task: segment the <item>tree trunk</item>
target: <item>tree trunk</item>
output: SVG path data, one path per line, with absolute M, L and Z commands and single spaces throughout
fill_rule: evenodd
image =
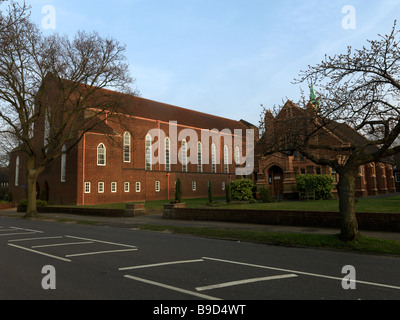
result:
M 358 239 L 359 235 L 358 223 L 356 218 L 355 209 L 356 200 L 355 191 L 355 173 L 352 171 L 346 171 L 339 175 L 338 191 L 339 197 L 339 202 L 341 222 L 341 233 L 340 238 L 344 241 L 355 241 Z
M 26 219 L 33 218 L 37 217 L 36 192 L 36 188 L 37 180 L 38 176 L 42 173 L 44 169 L 43 167 L 35 168 L 35 156 L 29 156 L 27 163 L 27 208 L 26 213 L 24 217 Z

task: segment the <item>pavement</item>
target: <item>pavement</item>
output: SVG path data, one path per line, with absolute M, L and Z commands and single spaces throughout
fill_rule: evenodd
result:
M 141 225 L 155 225 L 166 226 L 187 227 L 206 228 L 232 230 L 273 232 L 282 233 L 324 234 L 336 234 L 341 233 L 339 229 L 318 228 L 310 227 L 281 226 L 271 225 L 249 224 L 211 221 L 177 220 L 164 219 L 162 213 L 133 217 L 107 217 L 89 216 L 70 214 L 58 214 L 47 213 L 45 214 L 39 214 L 38 220 L 51 221 L 65 221 L 69 222 L 80 221 L 87 221 L 97 225 L 104 226 L 133 229 L 137 228 Z M 360 230 L 362 235 L 379 239 L 394 240 L 400 241 L 400 232 L 386 232 L 368 231 Z M 25 213 L 18 213 L 16 209 L 0 210 L 0 217 L 4 217 L 22 219 Z

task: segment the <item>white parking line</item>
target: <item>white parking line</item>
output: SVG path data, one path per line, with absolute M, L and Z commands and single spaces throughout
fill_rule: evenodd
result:
M 72 257 L 84 256 L 93 255 L 105 254 L 121 252 L 137 251 L 139 249 L 124 249 L 122 250 L 114 250 L 104 251 L 94 252 L 82 253 L 76 254 L 66 255 L 67 258 Z
M 89 244 L 93 244 L 93 242 L 76 242 L 74 243 L 66 243 L 52 244 L 46 245 L 32 246 L 32 248 L 41 248 L 52 247 L 65 246 L 80 245 Z
M 191 263 L 204 262 L 204 260 L 203 259 L 199 259 L 197 260 L 193 260 L 179 261 L 169 262 L 154 264 L 145 265 L 139 266 L 127 267 L 123 268 L 119 268 L 120 271 L 132 270 L 137 269 L 149 268 L 162 266 L 171 265 L 182 264 Z
M 260 268 L 285 272 L 296 274 L 300 274 L 308 276 L 323 278 L 327 279 L 343 281 L 343 278 L 324 275 L 306 272 L 285 269 L 265 266 L 246 263 L 239 262 L 220 259 L 203 257 L 203 259 L 208 260 L 221 262 L 241 265 Z M 355 282 L 358 284 L 363 284 L 367 285 L 387 288 L 391 289 L 400 290 L 400 286 L 395 286 L 363 281 L 357 280 L 353 282 Z
M 17 230 L 19 230 L 28 231 L 38 233 L 43 233 L 42 231 L 27 229 L 15 227 L 9 227 Z
M 66 236 L 66 237 L 74 239 L 90 241 L 101 243 L 103 243 L 113 245 L 125 247 L 132 248 L 138 248 L 135 246 L 129 245 L 116 243 L 104 241 L 91 239 L 84 238 L 71 236 Z
M 17 233 L 1 234 L 0 233 L 0 237 L 19 235 L 25 235 L 36 234 L 36 232 L 25 232 L 27 233 L 21 232 L 19 232 Z
M 10 246 L 21 249 L 27 251 L 32 252 L 37 254 L 42 255 L 56 259 L 67 262 L 71 262 L 71 260 L 59 257 L 45 253 L 31 249 L 23 247 L 13 244 L 7 244 Z
M 208 300 L 223 300 L 221 299 L 206 295 L 191 291 L 176 287 L 149 280 L 128 275 L 126 275 L 123 277 L 133 280 L 149 284 L 151 285 L 160 287 L 174 291 L 175 291 L 189 295 Z
M 15 227 L 9 227 L 8 230 L 3 230 L 4 232 L 15 231 L 28 231 L 26 232 L 22 232 L 14 233 L 16 232 L 4 234 L 0 234 L 0 237 L 5 236 L 23 235 L 31 234 L 42 233 L 43 233 L 42 231 L 26 229 Z
M 42 240 L 55 239 L 59 239 L 63 238 L 62 236 L 58 236 L 56 237 L 45 237 L 35 238 L 21 239 L 9 240 L 9 242 L 22 242 L 29 241 Z
M 249 279 L 230 282 L 213 285 L 201 287 L 196 288 L 197 291 L 204 291 L 221 288 L 234 286 L 252 283 L 267 281 L 284 279 L 298 277 L 297 275 L 293 274 L 289 274 L 287 275 L 273 276 L 258 278 Z

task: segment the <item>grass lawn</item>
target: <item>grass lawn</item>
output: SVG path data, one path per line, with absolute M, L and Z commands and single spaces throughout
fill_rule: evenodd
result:
M 339 212 L 339 200 L 325 200 L 323 201 L 311 201 L 301 202 L 297 201 L 289 202 L 263 203 L 228 205 L 223 208 L 239 209 L 278 210 L 314 211 L 335 212 Z M 356 205 L 356 212 L 371 212 L 394 213 L 400 213 L 400 196 L 394 196 L 396 197 L 368 199 L 358 199 L 358 203 Z
M 296 234 L 230 230 L 222 230 L 206 228 L 144 225 L 137 227 L 142 230 L 159 231 L 168 231 L 179 234 L 189 234 L 197 236 L 210 237 L 240 241 L 245 241 L 275 245 L 321 248 L 379 254 L 400 255 L 400 241 L 394 241 L 378 239 L 361 236 L 358 241 L 346 243 L 339 240 L 339 235 Z M 220 208 L 246 209 L 279 210 L 335 211 L 339 211 L 339 200 L 298 202 L 256 203 L 239 203 L 227 205 L 224 198 L 216 198 L 213 207 Z M 368 199 L 359 199 L 356 208 L 357 212 L 377 212 L 400 213 L 400 195 L 395 197 Z M 165 200 L 146 202 L 146 210 L 148 214 L 159 212 L 163 211 L 163 205 L 169 202 Z M 193 208 L 208 208 L 208 199 L 185 199 L 186 207 Z M 109 204 L 89 206 L 84 207 L 118 209 L 124 209 L 127 204 Z
M 167 231 L 177 234 L 188 234 L 203 237 L 209 237 L 221 239 L 226 239 L 234 241 L 242 241 L 281 246 L 320 248 L 364 253 L 393 255 L 400 256 L 400 241 L 388 240 L 372 238 L 361 235 L 358 241 L 350 242 L 344 242 L 339 239 L 339 235 L 305 234 L 295 234 L 270 232 L 217 229 L 188 227 L 162 226 L 146 225 L 137 227 L 142 230 L 162 232 Z
M 220 198 L 215 198 L 215 203 L 212 207 L 224 209 L 243 209 L 266 210 L 285 210 L 308 211 L 339 212 L 339 200 L 309 201 L 286 201 L 271 203 L 246 203 L 248 202 L 227 204 L 224 197 Z M 395 197 L 368 199 L 358 199 L 358 203 L 356 205 L 356 212 L 400 213 L 400 196 L 393 196 Z M 165 204 L 170 202 L 166 200 L 159 200 L 155 201 L 150 201 L 146 202 L 145 207 L 148 213 L 162 212 L 164 203 Z M 198 199 L 184 199 L 187 208 L 209 208 L 208 203 L 208 199 L 204 198 Z M 124 209 L 125 209 L 126 203 L 117 203 L 115 204 L 104 204 L 84 206 L 79 206 L 77 207 L 90 208 Z

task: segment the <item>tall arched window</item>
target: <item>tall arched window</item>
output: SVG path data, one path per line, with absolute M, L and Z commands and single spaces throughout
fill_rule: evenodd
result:
M 201 142 L 198 142 L 197 149 L 198 147 L 198 172 L 201 173 L 203 172 L 202 159 L 202 146 Z
M 236 165 L 240 165 L 240 155 L 239 151 L 240 153 L 239 147 L 236 147 L 235 150 L 235 161 Z
M 224 169 L 225 173 L 229 173 L 229 149 L 227 145 L 225 145 L 224 148 Z
M 170 170 L 171 172 L 170 157 L 170 139 L 167 137 L 165 140 L 165 171 L 169 172 Z
M 19 176 L 20 160 L 19 155 L 16 159 L 15 175 L 15 186 L 19 186 Z
M 152 139 L 150 135 L 148 135 L 146 136 L 145 145 L 145 168 L 147 171 L 151 171 L 152 169 Z
M 216 159 L 216 148 L 215 144 L 212 144 L 211 149 L 212 166 L 212 173 L 216 173 L 217 172 Z
M 131 162 L 131 136 L 129 132 L 125 132 L 124 137 L 124 162 L 128 163 Z
M 187 172 L 188 171 L 187 166 L 187 144 L 186 140 L 183 140 L 182 143 L 182 170 L 183 172 Z
M 50 125 L 49 116 L 47 112 L 46 112 L 45 116 L 44 133 L 44 146 L 46 146 L 48 142 L 48 139 L 50 135 Z
M 106 148 L 104 144 L 102 143 L 98 145 L 97 150 L 97 165 L 100 166 L 105 166 L 106 164 Z
M 66 162 L 67 156 L 65 152 L 66 152 L 66 147 L 64 144 L 62 148 L 61 163 L 61 182 L 66 182 Z

